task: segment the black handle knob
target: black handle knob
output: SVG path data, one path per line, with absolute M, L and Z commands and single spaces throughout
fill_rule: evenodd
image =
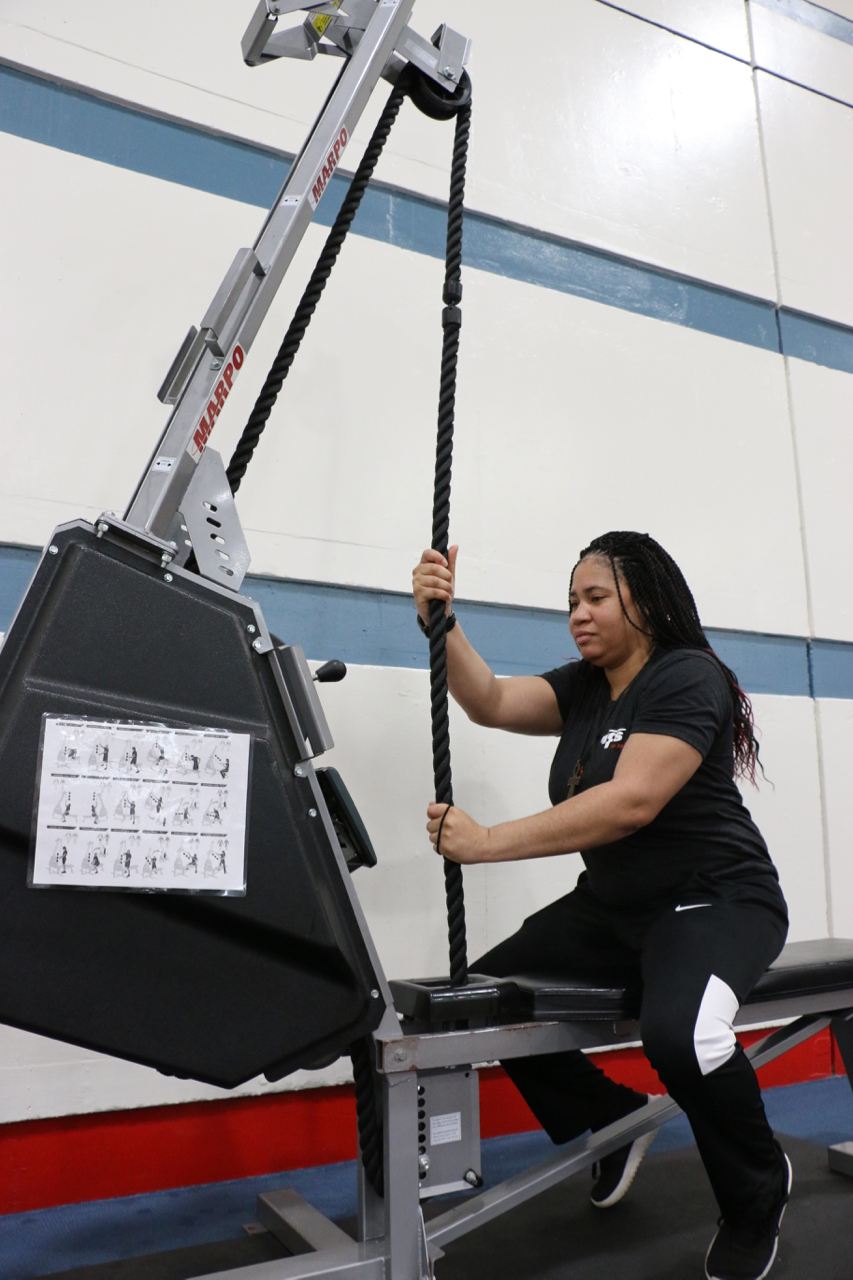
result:
M 347 670 L 345 663 L 342 660 L 332 659 L 320 666 L 314 674 L 314 680 L 321 683 L 338 682 L 346 676 Z

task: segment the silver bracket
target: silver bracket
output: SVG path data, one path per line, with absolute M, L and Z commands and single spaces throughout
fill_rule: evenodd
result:
M 253 249 L 245 248 L 239 251 L 202 320 L 201 327 L 205 343 L 216 356 L 224 356 L 234 340 L 238 326 L 251 300 L 251 292 L 246 287 L 253 275 L 262 278 L 266 273 Z
M 205 346 L 205 337 L 195 326 L 191 326 L 157 394 L 157 398 L 164 404 L 173 405 L 177 403 L 184 388 L 192 373 Z
M 408 26 L 403 30 L 395 46 L 395 51 L 443 87 L 452 90 L 459 82 L 470 52 L 471 41 L 443 24 L 434 35 L 432 41 L 428 41 Z
M 200 574 L 209 580 L 238 592 L 250 564 L 250 555 L 221 456 L 213 449 L 205 448 L 183 499 L 179 515 L 182 521 L 181 533 L 191 541 Z
M 420 1200 L 457 1191 L 467 1191 L 482 1185 L 480 1147 L 479 1080 L 477 1071 L 471 1066 L 464 1065 L 449 1069 L 445 1068 L 418 1072 L 418 1165 Z
M 311 60 L 319 53 L 348 57 L 353 53 L 365 31 L 376 6 L 376 0 L 330 0 L 326 3 L 310 5 L 298 0 L 261 0 L 242 40 L 243 58 L 249 66 L 256 66 L 283 57 Z M 452 90 L 459 83 L 470 52 L 471 41 L 443 23 L 429 41 L 407 26 L 395 43 L 395 51 L 382 72 L 386 79 L 396 80 L 401 68 L 399 57 L 412 63 L 444 88 Z M 309 13 L 302 26 L 275 32 L 276 19 L 299 10 Z
M 110 541 L 123 543 L 146 553 L 149 559 L 159 559 L 161 566 L 165 568 L 177 557 L 177 548 L 174 542 L 161 539 L 124 522 L 112 512 L 103 512 L 94 523 L 95 534 L 100 539 L 105 537 Z
M 333 748 L 334 742 L 313 681 L 302 647 L 298 645 L 283 645 L 276 648 L 283 676 L 289 692 L 298 721 L 301 740 L 306 743 L 307 758 L 320 755 Z

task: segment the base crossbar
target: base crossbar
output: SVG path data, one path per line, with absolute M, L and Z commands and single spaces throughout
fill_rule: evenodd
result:
M 577 1173 L 592 1166 L 596 1161 L 658 1128 L 681 1113 L 680 1107 L 667 1096 L 653 1098 L 645 1107 L 595 1133 L 566 1144 L 560 1153 L 432 1220 L 427 1226 L 428 1244 L 443 1246 Z M 751 1046 L 747 1053 L 755 1068 L 763 1066 L 824 1029 L 832 1021 L 828 1015 L 802 1018 Z
M 388 1176 L 385 1199 L 360 1208 L 358 1243 L 291 1190 L 268 1193 L 258 1200 L 258 1218 L 295 1256 L 218 1274 L 218 1280 L 432 1280 L 443 1247 L 588 1167 L 612 1152 L 661 1127 L 681 1110 L 668 1096 L 654 1097 L 644 1108 L 594 1134 L 573 1140 L 539 1165 L 459 1204 L 424 1225 L 418 1202 L 417 1179 L 410 1176 L 417 1163 L 419 1078 L 429 1091 L 429 1074 L 439 1068 L 461 1068 L 479 1059 L 472 1049 L 486 1043 L 514 1057 L 545 1050 L 555 1035 L 542 1023 L 484 1028 L 413 1031 L 404 1024 L 404 1037 L 387 1041 L 377 1032 L 377 1055 L 384 1096 L 384 1141 Z M 746 1051 L 756 1069 L 774 1060 L 832 1024 L 846 1029 L 850 1010 L 826 1010 L 822 1000 L 818 1009 L 769 1034 Z M 558 1040 L 563 1048 L 584 1042 L 593 1029 L 582 1024 L 562 1024 Z M 830 1150 L 830 1166 L 840 1172 L 853 1171 L 853 1143 L 843 1143 Z M 627 1037 L 628 1026 L 599 1027 L 600 1042 Z

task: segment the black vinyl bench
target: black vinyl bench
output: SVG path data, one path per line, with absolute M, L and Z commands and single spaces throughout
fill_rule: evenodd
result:
M 834 1009 L 839 998 L 853 1004 L 853 939 L 827 939 L 788 944 L 760 980 L 742 1005 L 736 1023 L 767 1021 Z M 518 992 L 517 1012 L 532 1019 L 634 1021 L 639 1017 L 640 990 L 621 986 L 569 980 L 542 973 L 512 978 Z M 785 1004 L 785 1012 L 779 1009 L 780 1002 Z
M 472 974 L 466 987 L 452 987 L 445 978 L 390 982 L 396 1008 L 404 1017 L 430 1024 L 482 1018 L 631 1023 L 639 1017 L 641 988 L 538 972 L 498 979 Z M 735 1024 L 775 1020 L 853 1007 L 853 940 L 834 939 L 789 943 L 743 1003 Z

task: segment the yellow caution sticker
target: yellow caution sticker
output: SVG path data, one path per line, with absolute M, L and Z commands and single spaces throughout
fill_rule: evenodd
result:
M 311 23 L 318 36 L 322 36 L 332 19 L 333 15 L 324 14 L 326 15 L 316 15 L 311 19 Z M 340 0 L 330 0 L 336 8 L 340 9 Z

